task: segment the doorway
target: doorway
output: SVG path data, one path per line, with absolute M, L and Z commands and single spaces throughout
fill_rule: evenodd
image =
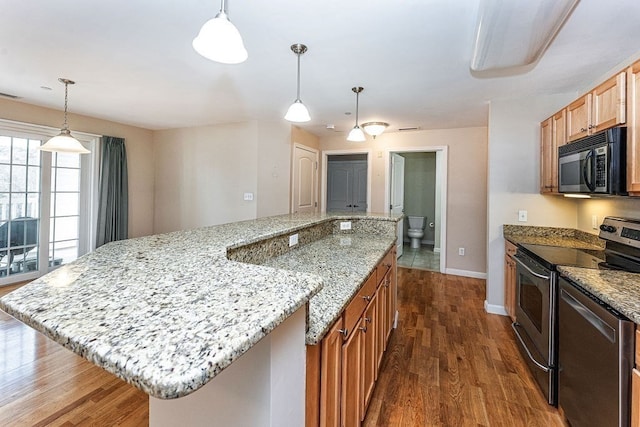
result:
M 371 181 L 370 152 L 366 151 L 324 151 L 323 156 L 323 162 L 325 166 L 322 170 L 323 177 L 322 182 L 322 212 L 359 212 L 364 213 L 370 211 Z
M 398 266 L 445 272 L 446 220 L 446 181 L 447 147 L 415 147 L 389 151 L 386 176 L 387 186 L 386 199 L 390 212 L 403 212 L 405 217 L 398 229 L 398 252 L 403 254 L 398 259 Z M 412 231 L 412 237 L 409 237 L 409 228 L 415 229 L 416 223 L 418 232 Z M 414 228 L 409 223 L 410 216 L 413 221 Z

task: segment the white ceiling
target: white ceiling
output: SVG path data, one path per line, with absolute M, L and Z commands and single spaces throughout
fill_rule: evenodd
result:
M 341 132 L 353 127 L 355 102 L 351 87 L 358 85 L 365 88 L 360 97 L 360 122 L 383 120 L 391 123 L 391 131 L 402 127 L 443 128 L 487 125 L 489 99 L 579 91 L 640 50 L 640 0 L 581 0 L 537 67 L 528 73 L 512 77 L 478 79 L 470 75 L 469 68 L 479 0 L 269 0 L 229 0 L 228 14 L 243 36 L 250 59 L 239 65 L 224 65 L 202 58 L 190 46 L 201 25 L 219 11 L 220 0 L 21 0 L 0 0 L 0 92 L 19 95 L 22 102 L 62 109 L 64 88 L 56 79 L 63 76 L 78 82 L 69 89 L 69 111 L 152 129 L 159 129 L 255 120 L 281 120 L 289 104 L 295 99 L 296 59 L 289 46 L 300 41 L 310 48 L 301 58 L 301 98 L 310 110 L 312 121 L 301 126 L 321 136 L 330 122 Z

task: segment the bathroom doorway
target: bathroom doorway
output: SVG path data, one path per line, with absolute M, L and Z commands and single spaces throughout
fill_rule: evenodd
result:
M 369 212 L 371 188 L 370 152 L 366 151 L 362 152 L 354 151 L 324 151 L 323 156 L 323 164 L 326 166 L 322 168 L 322 212 Z
M 404 160 L 404 198 L 403 202 L 405 217 L 402 228 L 398 233 L 403 242 L 402 255 L 398 259 L 398 266 L 444 272 L 446 263 L 445 257 L 446 203 L 446 160 L 447 152 L 446 147 L 425 147 L 393 150 L 389 154 L 387 194 L 391 194 L 394 174 L 393 158 L 400 155 Z M 390 209 L 392 204 L 387 203 Z

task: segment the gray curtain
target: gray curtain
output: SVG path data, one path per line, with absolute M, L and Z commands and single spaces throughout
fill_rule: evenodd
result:
M 104 136 L 102 140 L 102 151 L 100 172 L 99 193 L 98 222 L 96 248 L 109 242 L 126 239 L 128 235 L 128 185 L 126 152 L 123 138 Z

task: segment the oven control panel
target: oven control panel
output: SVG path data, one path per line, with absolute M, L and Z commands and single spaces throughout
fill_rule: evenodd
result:
M 599 237 L 603 239 L 620 243 L 637 248 L 640 248 L 640 220 L 615 217 L 605 217 L 600 227 Z

